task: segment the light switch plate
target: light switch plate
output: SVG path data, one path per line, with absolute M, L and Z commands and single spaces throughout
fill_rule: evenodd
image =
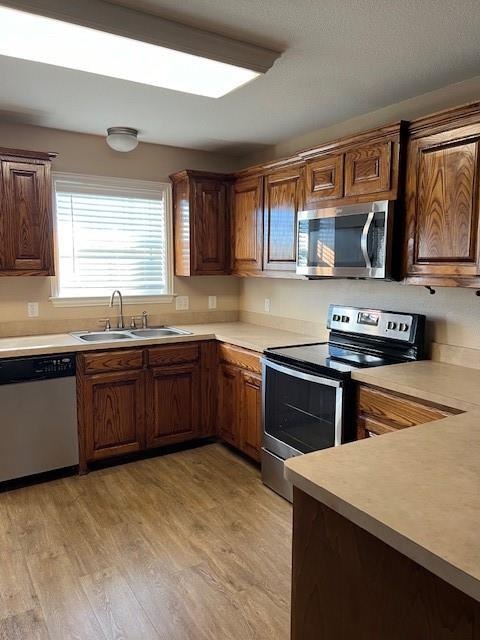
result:
M 39 315 L 39 303 L 37 302 L 28 302 L 27 305 L 27 311 L 28 317 L 32 318 L 40 316 Z
M 187 296 L 177 296 L 175 302 L 176 306 L 176 310 L 188 310 L 189 308 L 189 297 Z
M 217 307 L 217 296 L 213 295 L 212 296 L 208 296 L 208 309 L 216 309 Z
M 264 309 L 266 313 L 270 313 L 271 305 L 271 301 L 269 298 L 265 298 L 264 303 Z

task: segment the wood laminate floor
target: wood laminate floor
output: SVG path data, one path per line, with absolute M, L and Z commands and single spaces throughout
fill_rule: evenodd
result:
M 82 477 L 71 477 L 0 494 L 0 640 L 151 640 L 281 640 L 289 638 L 291 506 L 262 485 L 257 469 L 220 444 L 210 444 L 203 447 L 97 471 Z

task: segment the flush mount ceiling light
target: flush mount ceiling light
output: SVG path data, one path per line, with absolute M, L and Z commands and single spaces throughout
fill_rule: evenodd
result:
M 99 0 L 89 0 L 79 3 L 66 3 L 62 0 L 14 0 L 0 3 L 0 55 L 23 59 L 208 97 L 218 98 L 249 82 L 268 70 L 280 53 L 166 20 Z
M 116 151 L 123 152 L 128 152 L 134 150 L 138 144 L 138 130 L 127 127 L 111 127 L 107 129 L 107 135 L 106 140 L 109 147 Z

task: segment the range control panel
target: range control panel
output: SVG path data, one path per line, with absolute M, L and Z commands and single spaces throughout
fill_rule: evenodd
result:
M 407 342 L 413 342 L 415 338 L 416 321 L 414 315 L 379 310 L 331 305 L 329 309 L 327 328 L 338 331 L 363 335 L 374 336 Z

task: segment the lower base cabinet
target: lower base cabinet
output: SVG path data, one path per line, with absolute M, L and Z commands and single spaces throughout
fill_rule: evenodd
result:
M 261 417 L 261 390 L 260 357 L 257 353 L 229 345 L 221 344 L 219 348 L 218 403 L 218 428 L 220 437 L 233 446 L 237 448 L 256 461 L 260 461 L 262 424 Z
M 159 367 L 147 371 L 147 414 L 146 443 L 147 447 L 155 447 L 179 442 L 199 437 L 201 432 L 201 423 L 200 366 L 199 362 L 184 365 Z
M 255 460 L 260 461 L 261 437 L 261 383 L 259 354 L 244 349 L 209 341 L 136 348 L 83 353 L 77 356 L 77 385 L 80 455 L 80 472 L 87 471 L 89 463 L 153 448 L 216 435 Z
M 419 400 L 396 393 L 362 384 L 357 387 L 357 440 L 381 435 L 402 429 L 438 420 L 461 412 L 454 409 Z
M 144 371 L 125 372 L 104 373 L 86 376 L 82 383 L 83 429 L 85 437 L 85 458 L 92 461 L 98 460 L 138 451 L 144 448 L 145 444 L 144 429 L 145 425 L 144 394 Z

